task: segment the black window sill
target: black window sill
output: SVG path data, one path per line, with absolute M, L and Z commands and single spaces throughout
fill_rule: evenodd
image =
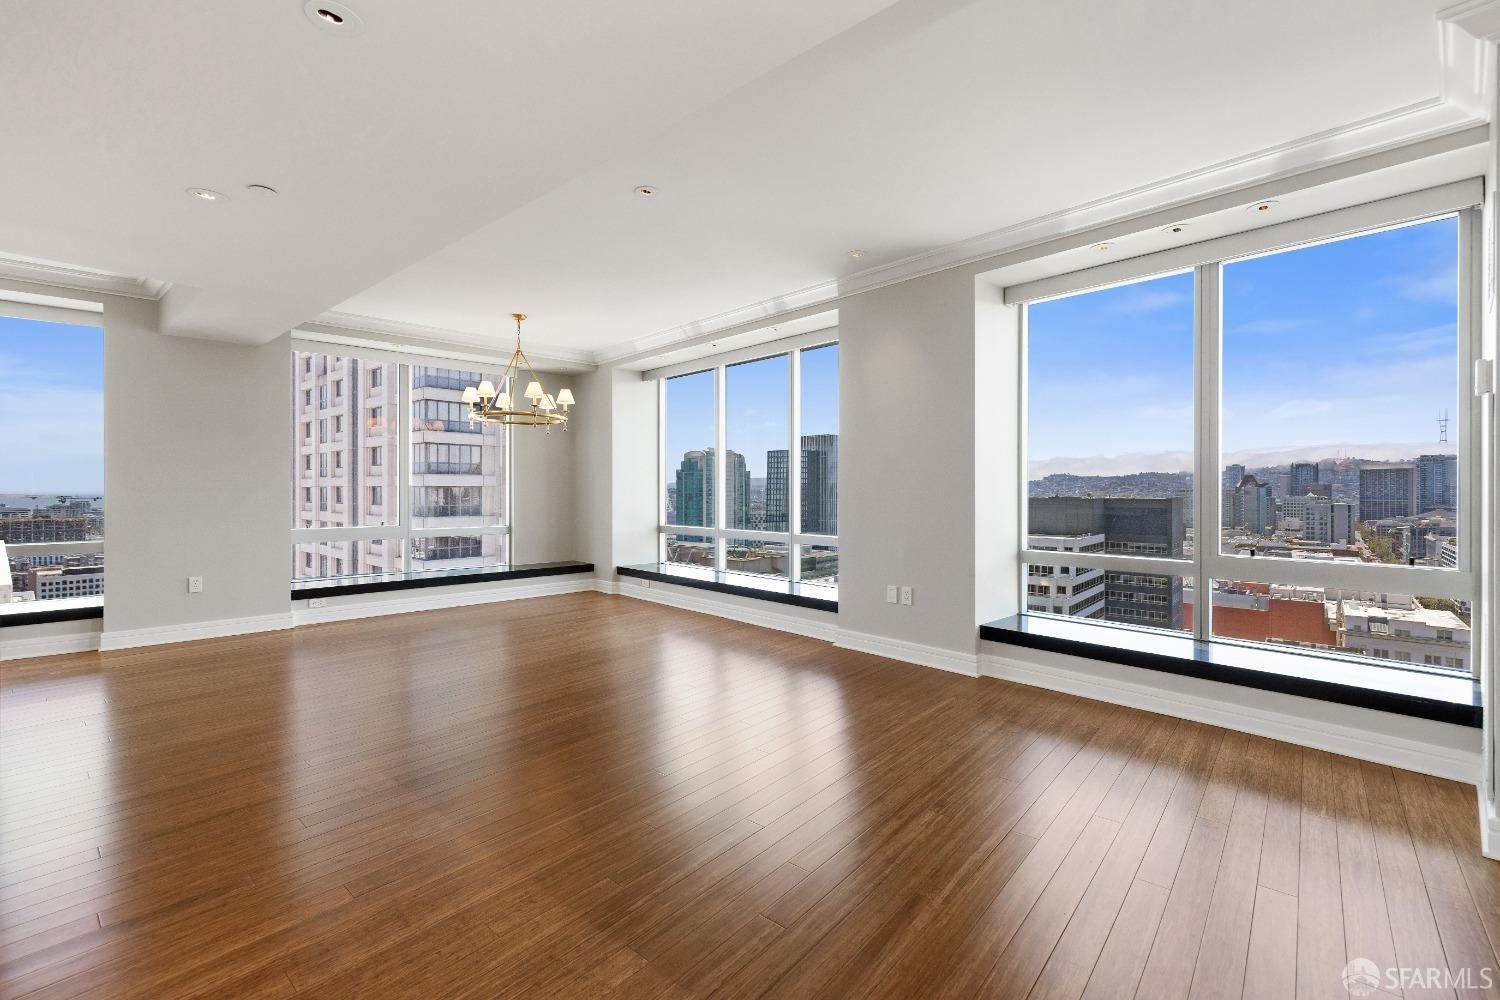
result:
M 593 573 L 593 563 L 570 562 L 482 567 L 465 569 L 386 574 L 300 581 L 294 582 L 291 587 L 291 599 L 297 600 L 378 593 L 394 591 L 575 574 Z
M 0 628 L 94 619 L 102 619 L 104 612 L 102 604 L 88 606 L 0 612 Z M 47 602 L 34 602 L 43 605 Z
M 670 566 L 666 564 L 653 563 L 629 566 L 616 566 L 616 572 L 621 576 L 654 581 L 820 611 L 837 612 L 838 604 L 835 587 L 810 584 L 795 584 L 788 581 L 753 577 L 743 574 L 717 572 L 710 569 Z
M 1468 676 L 1359 662 L 1353 657 L 1269 648 L 1261 645 L 1231 641 L 1200 642 L 1187 635 L 1176 635 L 1112 623 L 1079 622 L 1045 615 L 1021 614 L 980 626 L 980 636 L 984 640 L 1125 665 L 1476 728 L 1483 726 L 1479 685 Z

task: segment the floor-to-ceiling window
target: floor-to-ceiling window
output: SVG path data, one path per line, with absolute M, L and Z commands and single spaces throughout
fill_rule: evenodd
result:
M 1027 611 L 1326 654 L 1421 669 L 1469 672 L 1477 606 L 1477 400 L 1464 383 L 1478 343 L 1472 272 L 1478 220 L 1461 185 L 1254 230 L 1014 287 L 1006 295 L 1024 306 L 1025 480 L 1023 578 Z
M 408 571 L 465 569 L 505 564 L 509 554 L 509 428 L 469 421 L 462 389 L 502 378 L 492 372 L 411 364 L 385 357 L 365 357 L 296 350 L 291 359 L 294 458 L 292 473 L 293 579 L 313 579 Z
M 660 378 L 661 561 L 717 571 L 737 577 L 836 588 L 838 578 L 838 344 L 813 335 L 784 346 L 683 372 Z
M 84 609 L 101 605 L 104 593 L 104 363 L 102 313 L 78 311 L 75 319 L 59 322 L 28 318 L 19 306 L 13 316 L 0 309 L 0 424 L 4 429 L 5 448 L 0 449 L 0 560 L 5 572 L 0 578 L 0 615 L 42 610 Z

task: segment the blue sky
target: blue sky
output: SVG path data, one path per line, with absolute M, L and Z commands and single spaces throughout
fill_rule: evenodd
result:
M 1449 218 L 1228 264 L 1224 271 L 1223 421 L 1221 447 L 1228 461 L 1269 452 L 1325 449 L 1369 457 L 1405 457 L 1436 448 L 1438 410 L 1457 416 L 1457 219 Z M 1029 455 L 1033 476 L 1060 471 L 1105 474 L 1142 470 L 1169 471 L 1189 469 L 1193 445 L 1192 275 L 1180 274 L 1033 305 L 1029 314 Z
M 0 493 L 40 494 L 61 493 L 103 494 L 103 330 L 95 328 L 0 317 L 0 424 L 5 438 L 4 461 L 0 463 Z
M 789 359 L 785 355 L 730 367 L 726 377 L 726 446 L 745 455 L 752 477 L 761 478 L 766 474 L 767 451 L 787 448 L 789 409 Z M 714 374 L 710 371 L 671 379 L 667 383 L 667 481 L 674 481 L 676 469 L 684 452 L 711 447 L 714 439 Z M 802 431 L 803 435 L 838 432 L 838 347 L 834 345 L 802 352 Z

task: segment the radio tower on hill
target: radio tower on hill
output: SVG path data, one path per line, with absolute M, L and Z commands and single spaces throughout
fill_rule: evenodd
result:
M 1440 434 L 1439 439 L 1439 443 L 1448 443 L 1448 426 L 1449 420 L 1448 411 L 1445 409 L 1440 412 L 1437 419 Z

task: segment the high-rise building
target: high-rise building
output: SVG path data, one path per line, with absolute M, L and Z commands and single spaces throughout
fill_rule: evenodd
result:
M 1458 490 L 1457 475 L 1457 455 L 1429 454 L 1419 456 L 1417 460 L 1418 484 L 1418 508 L 1414 513 L 1422 514 L 1439 509 L 1456 511 Z
M 1029 500 L 1028 536 L 1102 536 L 1105 553 L 1181 558 L 1186 536 L 1181 497 L 1150 498 L 1034 497 Z M 1107 587 L 1104 616 L 1108 621 L 1175 629 L 1183 628 L 1182 577 L 1110 571 L 1106 575 Z
M 767 452 L 767 475 L 765 487 L 766 531 L 789 531 L 788 491 L 789 471 L 789 453 L 787 449 L 774 449 Z
M 1306 495 L 1309 486 L 1319 483 L 1319 468 L 1317 462 L 1293 462 L 1290 467 L 1290 486 L 1289 495 L 1296 496 Z
M 801 532 L 809 534 L 838 535 L 838 435 L 834 434 L 803 435 L 801 442 L 802 477 L 801 488 Z
M 1366 523 L 1382 519 L 1411 517 L 1418 514 L 1418 470 L 1416 465 L 1409 463 L 1368 464 L 1359 471 L 1359 520 Z
M 1246 467 L 1242 464 L 1232 464 L 1224 466 L 1222 484 L 1224 490 L 1233 489 L 1242 481 L 1246 474 Z
M 1252 533 L 1260 535 L 1270 534 L 1276 526 L 1275 502 L 1270 485 L 1251 475 L 1245 475 L 1236 486 L 1224 492 L 1223 505 L 1224 527 L 1243 528 Z
M 711 526 L 714 522 L 714 487 L 715 469 L 714 448 L 690 451 L 684 454 L 676 474 L 676 505 L 679 516 L 677 523 L 694 526 Z M 727 459 L 726 466 L 725 527 L 750 529 L 750 475 L 743 455 L 732 450 L 726 450 Z
M 1027 591 L 1027 610 L 1091 619 L 1104 619 L 1106 610 L 1105 575 L 1103 570 L 1067 565 L 1060 555 L 1059 564 L 1032 564 L 1028 566 Z M 1028 537 L 1029 548 L 1068 553 L 1104 551 L 1105 538 L 1102 534 L 1046 535 L 1032 533 Z
M 801 472 L 800 502 L 801 506 L 801 533 L 835 535 L 838 531 L 838 435 L 834 434 L 803 435 L 800 450 Z M 767 476 L 765 489 L 766 531 L 789 531 L 789 480 L 788 453 L 786 449 L 775 449 L 767 452 Z
M 396 523 L 401 508 L 413 527 L 465 530 L 501 524 L 506 514 L 506 436 L 503 427 L 468 421 L 462 390 L 477 381 L 474 373 L 413 365 L 409 400 L 398 398 L 399 365 L 302 352 L 293 354 L 294 432 L 293 508 L 296 527 L 354 527 Z M 298 543 L 294 557 L 294 576 L 301 578 L 402 570 L 402 546 L 397 539 L 376 539 L 353 542 Z M 504 562 L 504 535 L 471 533 L 425 537 L 411 546 L 412 569 L 450 568 Z M 398 420 L 411 420 L 411 455 L 398 457 Z

